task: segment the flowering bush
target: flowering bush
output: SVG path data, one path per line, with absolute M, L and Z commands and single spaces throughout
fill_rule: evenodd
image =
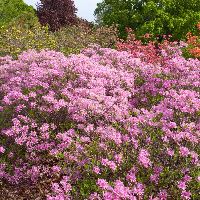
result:
M 58 31 L 53 33 L 49 31 L 48 27 L 42 27 L 37 21 L 29 28 L 23 27 L 19 21 L 14 21 L 15 25 L 11 24 L 11 26 L 1 27 L 0 32 L 0 56 L 10 55 L 16 57 L 21 53 L 29 49 L 33 49 L 40 50 L 45 49 L 58 51 L 68 55 L 72 53 L 80 53 L 81 50 L 85 48 L 92 43 L 98 44 L 104 47 L 113 47 L 117 39 L 117 33 L 115 27 L 93 27 L 95 28 L 88 27 L 81 23 L 77 26 L 69 26 L 62 29 Z
M 166 47 L 162 52 L 162 57 L 166 58 L 164 63 L 143 62 L 140 56 L 135 57 L 131 54 L 97 46 L 92 46 L 78 55 L 72 55 L 66 58 L 63 54 L 52 51 L 42 51 L 38 53 L 32 50 L 22 53 L 16 61 L 9 57 L 1 57 L 0 62 L 0 145 L 0 178 L 6 186 L 11 184 L 19 188 L 24 186 L 34 187 L 34 194 L 39 194 L 48 200 L 81 199 L 103 199 L 107 200 L 128 199 L 152 199 L 156 200 L 175 199 L 198 199 L 198 183 L 200 178 L 198 174 L 199 161 L 198 156 L 199 152 L 200 114 L 200 61 L 192 59 L 187 60 L 182 57 L 179 47 Z
M 55 36 L 51 33 L 49 32 L 47 27 L 43 27 L 41 26 L 36 22 L 33 26 L 32 28 L 21 27 L 18 23 L 18 26 L 14 25 L 15 26 L 9 26 L 1 27 L 0 32 L 0 55 L 3 56 L 10 55 L 16 58 L 20 53 L 29 49 L 37 49 L 35 50 L 47 49 L 51 50 L 55 49 L 57 44 L 56 43 Z M 13 23 L 16 22 L 15 20 Z
M 135 57 L 142 59 L 142 61 L 150 63 L 155 63 L 159 62 L 161 58 L 159 54 L 158 47 L 155 42 L 156 41 L 151 41 L 151 34 L 148 34 L 144 35 L 142 39 L 147 41 L 144 41 L 137 39 L 135 33 L 131 30 L 133 29 L 127 29 L 127 33 L 128 35 L 127 40 L 119 40 L 116 45 L 118 51 L 127 51 L 133 55 Z
M 200 58 L 200 37 L 198 36 L 193 36 L 192 33 L 189 32 L 187 35 L 187 42 L 189 46 L 188 45 L 188 50 L 191 55 L 196 58 Z M 200 21 L 197 25 L 197 28 L 199 31 L 200 34 Z
M 137 38 L 133 30 L 129 28 L 127 28 L 127 32 L 128 36 L 126 40 L 124 40 L 118 39 L 116 46 L 117 50 L 122 51 L 127 51 L 132 54 L 135 58 L 139 58 L 144 62 L 155 64 L 162 63 L 169 59 L 171 59 L 171 56 L 164 56 L 163 58 L 163 53 L 165 54 L 166 50 L 168 55 L 172 54 L 179 49 L 183 51 L 186 49 L 183 47 L 187 47 L 188 45 L 182 41 L 179 42 L 179 46 L 177 41 L 170 41 L 171 35 L 163 35 L 162 37 L 163 39 L 160 43 L 158 37 L 157 40 L 154 39 L 152 34 L 148 34 L 148 33 L 142 36 L 138 37 Z
M 97 44 L 101 46 L 102 47 L 106 47 L 112 48 L 114 47 L 117 40 L 117 32 L 116 27 L 105 27 L 107 26 L 98 27 L 94 26 L 94 27 L 87 25 L 87 22 L 82 22 L 80 21 L 78 26 L 70 26 L 62 28 L 58 31 L 54 33 L 54 34 L 56 38 L 57 45 L 55 49 L 56 50 L 61 52 L 65 54 L 65 55 L 69 55 L 71 53 L 80 53 L 81 50 L 88 47 L 88 45 L 93 44 Z

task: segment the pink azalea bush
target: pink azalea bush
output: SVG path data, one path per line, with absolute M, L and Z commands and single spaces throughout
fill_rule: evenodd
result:
M 92 46 L 78 55 L 73 55 L 66 57 L 61 53 L 50 51 L 37 52 L 32 50 L 21 54 L 17 61 L 9 57 L 0 57 L 0 178 L 4 184 L 21 185 L 45 185 L 42 195 L 49 200 L 84 199 L 94 200 L 98 199 L 113 200 L 128 199 L 132 200 L 143 199 L 155 200 L 178 199 L 198 199 L 199 138 L 200 130 L 200 61 L 196 59 L 185 60 L 181 53 L 180 47 L 167 47 L 161 51 L 164 62 L 151 63 L 127 52 Z

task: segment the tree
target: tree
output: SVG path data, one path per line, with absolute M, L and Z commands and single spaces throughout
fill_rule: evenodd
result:
M 0 26 L 9 24 L 12 21 L 16 18 L 25 14 L 25 15 L 29 13 L 30 14 L 34 15 L 34 8 L 31 6 L 29 6 L 22 1 L 24 0 L 0 0 Z
M 123 36 L 125 35 L 125 28 L 129 27 L 135 30 L 137 35 L 141 35 L 146 33 L 150 33 L 155 35 L 172 34 L 174 39 L 180 40 L 184 38 L 188 31 L 195 32 L 195 25 L 200 19 L 200 0 L 103 0 L 103 3 L 98 3 L 95 12 L 97 24 L 98 23 L 105 25 L 118 24 L 120 35 Z
M 41 24 L 43 25 L 47 25 L 48 24 L 51 31 L 55 31 L 66 25 L 76 24 L 77 22 L 76 12 L 77 10 L 74 5 L 74 2 L 71 0 L 41 0 L 41 3 L 37 5 L 37 15 Z

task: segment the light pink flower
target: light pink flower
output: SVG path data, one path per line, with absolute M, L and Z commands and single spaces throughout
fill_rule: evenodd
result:
M 5 151 L 4 147 L 0 146 L 0 153 L 4 153 Z
M 100 174 L 100 168 L 97 166 L 96 165 L 93 169 L 94 173 L 99 174 Z
M 151 162 L 149 158 L 150 156 L 150 155 L 147 150 L 143 149 L 141 149 L 139 154 L 138 159 L 141 165 L 145 167 L 146 168 L 150 167 L 151 166 Z

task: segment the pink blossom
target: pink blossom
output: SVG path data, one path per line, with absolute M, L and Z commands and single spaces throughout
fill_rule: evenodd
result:
M 45 132 L 49 130 L 49 124 L 45 123 L 40 127 L 40 130 L 43 132 Z
M 191 193 L 188 191 L 183 191 L 182 190 L 181 195 L 182 198 L 188 200 L 186 199 L 191 199 Z
M 94 173 L 99 174 L 100 174 L 100 168 L 96 166 L 93 168 Z
M 101 164 L 102 162 L 102 165 L 106 166 L 113 170 L 113 171 L 116 170 L 117 166 L 114 161 L 110 161 L 106 158 L 107 159 L 102 159 Z
M 0 146 L 0 153 L 4 153 L 5 151 L 4 147 Z
M 123 162 L 123 158 L 122 154 L 117 154 L 114 156 L 116 161 L 118 162 L 116 163 L 120 163 L 119 164 Z
M 65 56 L 59 52 L 43 50 L 39 52 L 32 50 L 22 53 L 16 60 L 9 57 L 0 58 L 0 91 L 1 95 L 0 106 L 2 120 L 1 129 L 1 143 L 0 152 L 2 156 L 0 168 L 0 178 L 17 188 L 19 184 L 32 185 L 45 182 L 46 186 L 44 193 L 49 200 L 66 200 L 78 197 L 85 198 L 116 200 L 125 199 L 166 199 L 175 196 L 179 199 L 188 199 L 195 194 L 195 187 L 189 187 L 189 181 L 198 179 L 193 172 L 198 170 L 199 164 L 198 151 L 200 123 L 198 114 L 200 107 L 200 96 L 198 88 L 200 87 L 200 75 L 199 71 L 200 61 L 196 59 L 186 59 L 182 56 L 181 48 L 177 43 L 165 42 L 159 45 L 159 54 L 152 43 L 145 45 L 136 40 L 120 47 L 125 50 L 129 49 L 129 52 L 106 48 L 95 45 L 83 50 L 80 54 Z M 94 195 L 89 193 L 96 189 L 86 187 L 91 184 L 96 184 L 99 188 Z M 174 174 L 169 180 L 161 175 Z M 83 196 L 80 187 L 87 193 L 88 197 Z M 176 188 L 181 191 L 178 193 L 170 188 Z M 183 179 L 176 180 L 182 173 Z M 168 185 L 170 189 L 162 190 Z M 153 195 L 147 192 L 153 190 Z M 187 193 L 186 188 L 191 188 Z
M 61 167 L 57 166 L 53 166 L 52 169 L 53 173 L 59 173 L 61 169 Z
M 167 191 L 165 190 L 161 190 L 158 195 L 159 199 L 162 200 L 167 200 Z
M 140 183 L 137 183 L 135 187 L 133 189 L 134 194 L 135 194 L 140 197 L 142 197 L 144 194 L 144 185 Z
M 89 200 L 101 200 L 100 195 L 99 194 L 95 192 L 96 193 L 92 193 L 89 198 Z
M 180 147 L 180 155 L 184 157 L 188 156 L 190 153 L 189 149 L 186 147 Z
M 140 164 L 146 168 L 149 168 L 147 167 L 151 166 L 151 162 L 149 158 L 150 156 L 147 150 L 143 149 L 141 149 L 139 154 L 138 159 L 140 163 Z
M 187 186 L 186 187 L 186 182 L 182 181 L 179 181 L 178 184 L 178 188 L 182 190 L 185 190 Z
M 129 172 L 126 177 L 127 180 L 134 183 L 137 181 L 136 176 L 137 175 L 133 172 Z
M 111 187 L 107 182 L 106 180 L 102 179 L 98 179 L 97 184 L 100 188 L 105 189 L 103 190 L 107 189 L 107 190 L 111 188 Z
M 167 150 L 167 154 L 170 156 L 173 156 L 174 154 L 174 150 L 168 148 Z

